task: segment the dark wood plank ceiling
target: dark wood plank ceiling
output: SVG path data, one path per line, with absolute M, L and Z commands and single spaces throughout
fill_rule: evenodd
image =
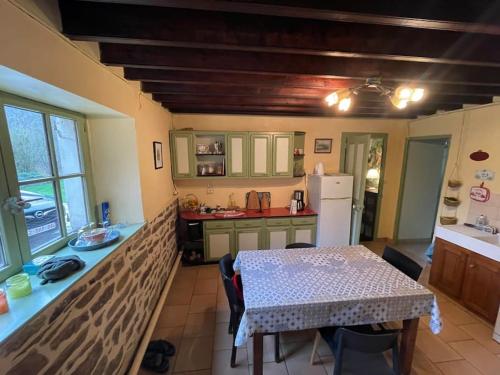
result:
M 163 0 L 61 1 L 60 6 L 64 34 L 75 40 L 99 42 L 102 62 L 107 65 L 124 67 L 125 78 L 142 82 L 143 91 L 153 94 L 153 98 L 173 112 L 196 113 L 230 113 L 320 116 L 342 116 L 334 110 L 325 106 L 324 97 L 335 89 L 356 86 L 369 77 L 381 77 L 385 85 L 394 87 L 400 84 L 413 83 L 426 88 L 428 95 L 422 103 L 413 103 L 404 110 L 396 110 L 386 98 L 372 92 L 364 92 L 357 96 L 351 110 L 345 116 L 407 118 L 460 108 L 464 104 L 487 104 L 500 93 L 500 1 L 479 0 L 454 2 L 425 0 L 411 2 L 396 0 L 333 2 L 315 0 L 241 1 L 196 0 L 190 1 Z

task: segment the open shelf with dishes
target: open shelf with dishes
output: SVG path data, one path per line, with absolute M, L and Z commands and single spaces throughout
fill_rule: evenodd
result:
M 201 134 L 195 134 L 194 138 L 195 152 L 195 169 L 197 177 L 221 177 L 226 176 L 225 165 L 225 159 L 226 137 L 225 133 L 209 133 L 205 134 L 199 133 Z

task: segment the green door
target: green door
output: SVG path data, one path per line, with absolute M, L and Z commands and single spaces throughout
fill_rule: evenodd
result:
M 359 244 L 361 228 L 362 216 L 364 208 L 364 202 L 366 179 L 368 164 L 368 160 L 370 144 L 370 135 L 360 135 L 358 136 L 348 136 L 346 139 L 346 144 L 344 162 L 341 166 L 343 172 L 354 176 L 353 199 L 353 205 L 351 225 L 351 244 Z
M 194 164 L 193 141 L 193 134 L 189 132 L 172 132 L 170 138 L 171 159 L 172 165 L 172 174 L 174 178 L 190 178 L 194 176 Z
M 273 168 L 272 172 L 273 176 L 286 176 L 293 177 L 293 157 L 294 137 L 292 133 L 286 134 L 274 134 L 273 137 L 272 155 L 273 157 Z
M 272 138 L 270 134 L 260 133 L 250 133 L 250 177 L 267 177 L 271 176 L 272 168 L 272 157 L 271 153 L 272 145 Z
M 227 176 L 232 177 L 248 177 L 248 133 L 234 133 L 232 132 L 227 134 Z

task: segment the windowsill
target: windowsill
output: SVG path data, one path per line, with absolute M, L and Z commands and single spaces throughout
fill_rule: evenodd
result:
M 145 223 L 133 224 L 123 228 L 119 229 L 121 234 L 119 241 L 114 244 L 104 248 L 92 251 L 84 252 L 76 251 L 66 246 L 54 254 L 58 256 L 77 255 L 86 263 L 85 267 L 81 270 L 64 279 L 54 283 L 48 283 L 44 285 L 40 285 L 41 279 L 35 275 L 30 277 L 33 292 L 28 296 L 18 299 L 12 299 L 8 298 L 9 312 L 4 314 L 0 315 L 0 343 L 2 343 L 24 325 L 36 316 L 93 269 L 111 254 L 126 241 L 143 227 Z M 5 283 L 1 283 L 0 288 L 5 289 Z

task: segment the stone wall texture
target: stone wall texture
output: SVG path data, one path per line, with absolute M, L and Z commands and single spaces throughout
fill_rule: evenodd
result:
M 118 248 L 106 259 L 27 324 L 15 333 L 0 346 L 0 374 L 12 375 L 16 374 L 29 375 L 34 374 L 53 375 L 62 374 L 101 375 L 126 373 L 133 359 L 134 355 L 174 263 L 177 253 L 176 231 L 177 209 L 177 201 L 174 201 L 159 215 Z

